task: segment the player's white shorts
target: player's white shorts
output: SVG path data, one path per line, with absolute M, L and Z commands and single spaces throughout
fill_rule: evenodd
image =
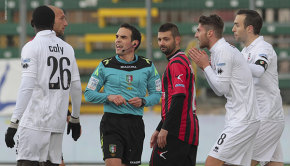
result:
M 255 139 L 254 147 L 254 151 L 252 159 L 258 161 L 268 162 L 271 161 L 279 162 L 283 162 L 283 156 L 282 149 L 280 143 L 280 138 L 283 132 L 285 125 L 284 121 L 279 122 L 275 122 L 261 121 L 261 125 L 259 129 L 258 133 Z
M 258 131 L 260 124 L 259 122 L 255 122 L 255 123 L 239 125 L 237 126 L 229 126 L 225 127 L 225 128 L 215 144 L 211 150 L 210 149 L 209 156 L 210 156 L 225 162 L 227 164 L 234 165 L 238 165 L 249 166 L 251 162 L 251 158 L 253 150 L 253 146 L 254 140 Z
M 48 160 L 53 163 L 55 164 L 59 164 L 61 163 L 62 153 L 62 145 L 63 133 L 54 133 L 46 131 L 42 131 L 34 130 L 27 128 L 19 126 L 18 129 L 17 133 L 18 137 L 17 141 L 16 150 L 17 160 L 28 160 L 32 161 L 45 162 Z

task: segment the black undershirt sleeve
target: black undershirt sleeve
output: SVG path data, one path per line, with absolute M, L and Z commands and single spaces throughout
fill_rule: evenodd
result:
M 160 131 L 162 127 L 163 123 L 162 120 L 161 120 L 158 125 L 156 129 L 158 131 Z
M 68 109 L 67 116 L 71 116 L 71 114 L 69 110 Z
M 168 131 L 172 129 L 179 128 L 179 124 L 177 122 L 181 119 L 177 118 L 181 113 L 183 108 L 183 104 L 185 99 L 185 95 L 183 94 L 177 94 L 173 96 L 172 95 L 172 99 L 170 108 L 166 115 L 165 121 L 164 121 L 162 125 L 162 129 L 164 129 Z

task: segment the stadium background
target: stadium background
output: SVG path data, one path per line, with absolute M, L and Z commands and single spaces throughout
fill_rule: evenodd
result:
M 0 0 L 0 163 L 13 163 L 15 159 L 15 149 L 7 149 L 4 142 L 4 134 L 16 101 L 16 96 L 20 81 L 20 51 L 22 46 L 35 35 L 30 25 L 31 16 L 33 9 L 40 5 L 49 4 L 57 6 L 65 10 L 69 25 L 66 27 L 64 39 L 74 47 L 78 65 L 80 70 L 83 91 L 90 76 L 101 59 L 115 55 L 114 46 L 115 34 L 120 24 L 126 22 L 133 24 L 142 32 L 143 39 L 137 54 L 151 58 L 161 76 L 167 63 L 164 56 L 159 50 L 156 39 L 158 28 L 162 23 L 172 22 L 178 25 L 182 36 L 181 48 L 185 50 L 197 46 L 197 42 L 194 38 L 194 31 L 197 26 L 197 22 L 200 15 L 208 15 L 214 13 L 222 17 L 225 23 L 224 37 L 228 41 L 239 48 L 243 47 L 234 40 L 232 30 L 234 17 L 238 9 L 255 9 L 263 16 L 264 23 L 261 33 L 274 47 L 278 55 L 278 61 L 279 83 L 287 122 L 282 139 L 285 163 L 290 163 L 290 143 L 286 143 L 290 136 L 289 112 L 290 96 L 290 0 L 173 0 Z M 103 112 L 102 105 L 91 104 L 86 102 L 82 97 L 81 119 L 83 130 L 83 135 L 77 143 L 73 142 L 68 136 L 64 136 L 64 142 L 63 147 L 65 160 L 70 163 L 102 163 L 102 155 L 99 144 L 98 125 Z M 196 69 L 197 78 L 196 82 L 198 91 L 197 104 L 201 130 L 200 144 L 198 152 L 198 162 L 203 163 L 209 150 L 223 126 L 224 105 L 225 101 L 222 97 L 217 97 L 211 90 L 205 80 L 201 71 Z M 146 109 L 144 117 L 146 129 L 146 138 L 144 144 L 143 162 L 148 162 L 150 154 L 149 139 L 159 120 L 160 104 L 152 108 Z

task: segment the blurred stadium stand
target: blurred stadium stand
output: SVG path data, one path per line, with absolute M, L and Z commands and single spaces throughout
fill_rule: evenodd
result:
M 90 75 L 101 59 L 115 55 L 114 46 L 114 35 L 121 23 L 126 22 L 136 25 L 144 35 L 143 39 L 146 37 L 146 15 L 145 0 L 50 0 L 50 4 L 65 9 L 69 24 L 65 31 L 65 40 L 74 47 L 80 70 L 83 88 L 84 90 Z M 163 22 L 174 22 L 179 26 L 182 37 L 181 47 L 185 50 L 194 39 L 194 31 L 197 26 L 197 21 L 200 15 L 215 13 L 221 16 L 225 22 L 225 28 L 224 37 L 231 43 L 239 48 L 243 47 L 234 40 L 232 30 L 234 17 L 238 9 L 245 8 L 249 8 L 249 0 L 164 0 L 152 0 L 152 31 L 153 35 L 152 50 L 152 59 L 161 75 L 167 62 L 161 52 L 159 51 L 156 39 L 158 28 Z M 267 41 L 272 44 L 277 52 L 279 60 L 279 77 L 281 92 L 285 104 L 290 104 L 290 20 L 290 0 L 253 0 L 256 9 L 262 16 L 264 20 L 264 24 L 261 33 Z M 19 0 L 0 0 L 0 59 L 19 58 L 19 33 Z M 197 85 L 200 91 L 200 103 L 215 96 L 209 88 L 200 71 L 198 70 Z M 34 36 L 33 30 L 30 26 L 30 21 L 33 9 L 38 6 L 44 4 L 44 0 L 27 0 L 27 42 Z M 82 112 L 94 112 L 94 107 L 83 100 L 83 108 Z M 144 39 L 137 54 L 146 56 L 146 43 Z M 102 11 L 107 13 L 101 15 Z

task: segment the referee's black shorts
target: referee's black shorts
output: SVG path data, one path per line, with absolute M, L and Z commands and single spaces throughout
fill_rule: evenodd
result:
M 151 166 L 195 166 L 196 164 L 197 146 L 192 145 L 188 144 L 187 143 L 180 140 L 176 137 L 168 134 L 167 137 L 167 145 L 163 148 L 162 149 L 157 146 L 157 143 L 154 147 L 151 156 L 149 164 Z
M 103 160 L 106 160 L 108 158 L 120 158 L 124 164 L 133 165 L 141 165 L 141 158 L 143 147 L 143 143 L 145 136 L 145 130 L 143 121 L 142 116 L 139 116 L 127 114 L 122 114 L 104 113 L 100 125 L 100 136 L 103 153 Z

